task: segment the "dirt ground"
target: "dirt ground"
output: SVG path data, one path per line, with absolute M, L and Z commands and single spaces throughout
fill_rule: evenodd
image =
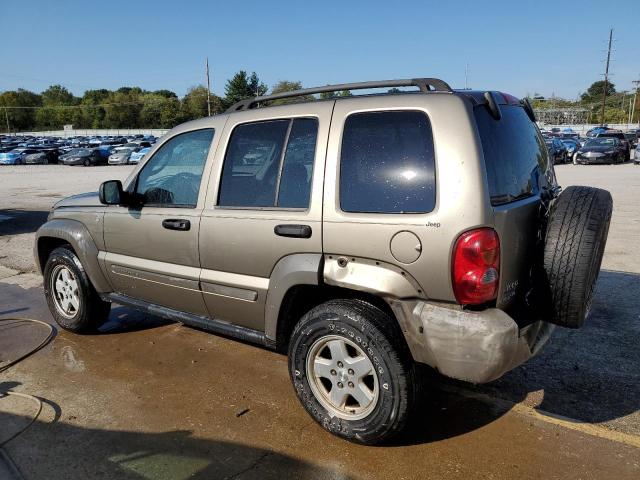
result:
M 3 448 L 27 479 L 103 478 L 152 479 L 219 478 L 223 479 L 308 478 L 337 479 L 489 478 L 640 479 L 640 254 L 640 167 L 629 164 L 612 166 L 557 166 L 557 174 L 563 186 L 577 183 L 610 189 L 614 199 L 614 213 L 591 319 L 578 331 L 558 330 L 541 355 L 491 384 L 478 387 L 434 378 L 423 400 L 423 408 L 405 436 L 385 447 L 364 447 L 336 439 L 316 425 L 299 404 L 289 383 L 285 357 L 276 353 L 144 315 L 122 307 L 113 307 L 110 322 L 96 335 L 78 336 L 57 329 L 55 340 L 38 353 L 0 375 L 0 391 L 10 390 L 39 396 L 45 405 L 37 422 Z M 42 292 L 40 277 L 34 273 L 32 254 L 33 232 L 45 219 L 50 206 L 62 196 L 96 189 L 101 180 L 127 177 L 131 167 L 76 168 L 57 166 L 0 167 L 0 318 L 29 317 L 52 323 Z M 42 325 L 0 320 L 0 365 L 36 345 L 46 332 Z M 0 442 L 27 423 L 35 408 L 23 397 L 0 397 Z M 0 454 L 0 479 L 13 477 Z

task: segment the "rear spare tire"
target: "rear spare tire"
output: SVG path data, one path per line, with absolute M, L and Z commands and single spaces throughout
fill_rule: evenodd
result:
M 589 312 L 607 238 L 612 209 L 612 197 L 608 191 L 584 186 L 571 186 L 564 190 L 551 207 L 544 250 L 544 267 L 549 284 L 550 304 L 550 322 L 566 328 L 580 328 Z

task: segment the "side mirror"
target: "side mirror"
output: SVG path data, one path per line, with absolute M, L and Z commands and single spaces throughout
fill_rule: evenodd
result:
M 121 181 L 119 180 L 110 180 L 102 183 L 99 188 L 99 199 L 102 204 L 109 205 L 119 205 L 124 203 L 125 194 L 124 194 Z

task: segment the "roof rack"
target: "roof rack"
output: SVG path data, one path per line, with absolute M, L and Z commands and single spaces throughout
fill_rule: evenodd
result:
M 430 91 L 445 92 L 453 93 L 453 91 L 449 85 L 442 80 L 434 78 L 418 78 L 414 79 L 387 80 L 329 85 L 321 87 L 310 88 L 250 98 L 239 101 L 231 106 L 225 111 L 228 113 L 251 109 L 257 104 L 261 102 L 328 92 L 336 92 L 344 90 L 356 90 L 393 87 L 405 87 L 414 86 L 419 88 L 421 92 L 425 93 Z

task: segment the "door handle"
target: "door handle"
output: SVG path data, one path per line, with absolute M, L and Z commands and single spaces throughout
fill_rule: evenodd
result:
M 312 231 L 311 227 L 307 225 L 287 224 L 282 224 L 274 227 L 274 233 L 279 236 L 287 237 L 292 238 L 310 238 L 312 235 Z
M 174 230 L 186 231 L 190 230 L 190 221 L 185 219 L 166 219 L 162 221 L 162 225 L 165 229 Z

